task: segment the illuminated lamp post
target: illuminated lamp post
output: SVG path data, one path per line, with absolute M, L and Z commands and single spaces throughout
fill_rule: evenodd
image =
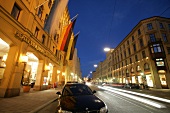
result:
M 105 53 L 106 52 L 110 51 L 110 48 L 106 47 L 104 49 Z

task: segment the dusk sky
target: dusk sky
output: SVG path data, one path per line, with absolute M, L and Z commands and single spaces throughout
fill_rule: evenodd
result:
M 75 34 L 80 31 L 80 33 L 77 42 L 76 47 L 78 50 L 78 55 L 80 59 L 82 73 L 82 77 L 90 75 L 90 71 L 94 71 L 95 69 L 93 65 L 97 64 L 101 61 L 105 60 L 106 56 L 106 54 L 103 50 L 106 46 L 111 48 L 115 48 L 130 32 L 138 23 L 141 20 L 154 16 L 160 16 L 170 18 L 170 0 L 69 0 L 68 7 L 71 18 L 78 14 L 77 20 L 75 24 L 74 31 Z

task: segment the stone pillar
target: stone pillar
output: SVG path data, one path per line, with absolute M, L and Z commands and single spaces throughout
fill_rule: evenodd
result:
M 157 69 L 155 65 L 155 61 L 151 60 L 151 63 L 150 61 L 151 64 L 150 63 L 151 72 L 153 78 L 154 88 L 161 89 L 162 89 L 159 75 L 158 76 L 158 72 Z
M 42 72 L 45 71 L 44 68 L 44 61 L 43 60 L 39 60 L 39 62 L 37 70 L 36 81 L 34 87 L 35 90 L 41 90 L 41 86 L 43 85 L 43 76 Z
M 6 65 L 3 77 L 2 82 L 0 86 L 0 97 L 9 97 L 18 96 L 20 93 L 20 86 L 22 75 L 22 67 L 19 67 L 18 63 L 17 65 L 17 58 L 19 53 L 18 52 L 18 47 L 16 46 L 11 46 L 9 50 L 7 59 L 5 63 Z M 17 66 L 18 64 L 18 68 Z

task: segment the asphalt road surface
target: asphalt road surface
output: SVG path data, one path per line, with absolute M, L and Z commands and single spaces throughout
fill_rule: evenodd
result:
M 136 96 L 136 95 L 125 92 L 122 91 L 118 89 L 119 90 L 109 88 L 105 89 L 105 87 L 101 87 L 99 88 L 95 86 L 90 86 L 92 90 L 96 90 L 98 92 L 94 94 L 97 96 L 105 102 L 108 108 L 109 112 L 110 113 L 170 113 L 170 103 L 168 103 L 160 101 L 154 99 L 146 98 L 148 97 Z M 38 113 L 54 113 L 56 112 L 56 108 L 58 104 L 58 102 L 57 100 L 52 103 L 39 111 Z

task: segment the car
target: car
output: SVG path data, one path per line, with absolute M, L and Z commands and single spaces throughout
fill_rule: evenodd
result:
M 107 105 L 99 98 L 93 94 L 97 92 L 94 90 L 92 91 L 87 85 L 80 83 L 66 83 L 62 91 L 62 94 L 59 90 L 56 94 L 60 95 L 59 96 L 58 101 L 59 104 L 57 108 L 57 112 L 60 113 L 108 113 Z
M 139 89 L 141 87 L 137 84 L 133 83 L 127 83 L 129 84 L 125 84 L 124 87 L 124 88 L 135 89 Z

